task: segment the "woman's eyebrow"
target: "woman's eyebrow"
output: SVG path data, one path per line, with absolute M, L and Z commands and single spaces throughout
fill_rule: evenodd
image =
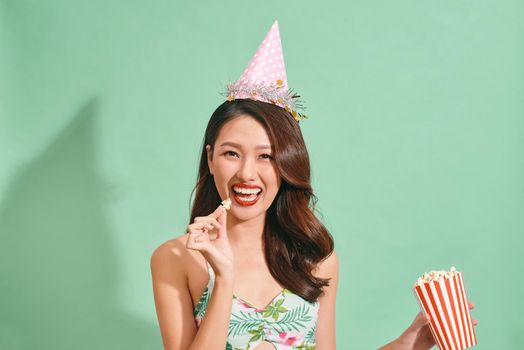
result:
M 240 144 L 232 142 L 224 142 L 219 146 L 229 146 L 241 149 L 242 147 Z M 270 145 L 264 144 L 265 145 L 260 145 L 255 147 L 255 149 L 272 149 L 274 148 Z

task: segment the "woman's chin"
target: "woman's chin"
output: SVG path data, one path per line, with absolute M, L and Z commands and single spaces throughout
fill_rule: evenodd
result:
M 233 205 L 229 214 L 237 220 L 241 222 L 249 221 L 258 218 L 262 215 L 262 216 L 266 214 L 266 210 L 262 210 L 256 206 L 243 206 Z

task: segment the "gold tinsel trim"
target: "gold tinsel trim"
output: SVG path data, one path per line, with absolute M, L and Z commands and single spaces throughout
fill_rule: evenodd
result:
M 287 90 L 283 89 L 283 81 L 280 79 L 269 85 L 260 83 L 254 84 L 249 84 L 237 82 L 228 84 L 225 95 L 228 101 L 231 101 L 240 96 L 251 96 L 251 98 L 274 104 L 286 109 L 286 111 L 290 112 L 297 122 L 309 118 L 304 114 L 296 110 L 305 110 L 303 103 L 299 96 L 291 89 Z

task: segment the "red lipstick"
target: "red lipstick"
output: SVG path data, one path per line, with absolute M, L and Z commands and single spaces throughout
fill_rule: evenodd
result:
M 261 196 L 262 188 L 258 186 L 242 183 L 237 183 L 232 186 L 231 191 L 232 196 L 236 203 L 241 206 L 252 206 L 258 201 Z

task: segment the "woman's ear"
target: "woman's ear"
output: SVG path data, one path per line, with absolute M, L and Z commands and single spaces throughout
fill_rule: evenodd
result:
M 213 152 L 210 145 L 209 144 L 204 148 L 206 148 L 207 156 L 207 161 L 209 169 L 211 175 L 213 175 Z

